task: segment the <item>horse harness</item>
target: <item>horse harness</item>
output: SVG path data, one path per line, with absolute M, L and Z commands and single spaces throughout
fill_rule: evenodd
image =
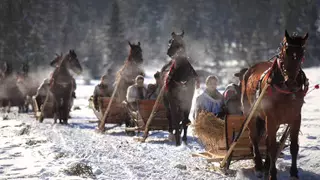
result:
M 274 60 L 271 67 L 270 67 L 261 75 L 256 88 L 256 98 L 258 98 L 261 93 L 263 80 L 266 78 L 271 78 L 270 89 L 268 89 L 268 94 L 271 95 L 273 90 L 275 90 L 280 93 L 283 94 L 291 95 L 293 100 L 294 99 L 296 98 L 296 93 L 302 91 L 305 96 L 308 90 L 309 84 L 307 77 L 301 68 L 299 68 L 298 77 L 297 75 L 296 79 L 300 78 L 299 82 L 301 82 L 295 90 L 284 89 L 280 86 L 284 86 L 287 87 L 287 86 L 284 81 L 280 81 L 280 84 L 276 82 L 275 81 L 274 77 L 276 76 L 275 69 L 278 65 L 278 67 L 284 80 L 286 80 L 285 74 L 284 74 L 282 70 L 281 61 L 278 56 L 274 59 Z

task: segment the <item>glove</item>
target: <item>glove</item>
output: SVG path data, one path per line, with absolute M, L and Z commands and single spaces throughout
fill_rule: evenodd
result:
M 94 105 L 95 110 L 99 111 L 99 107 L 96 105 Z

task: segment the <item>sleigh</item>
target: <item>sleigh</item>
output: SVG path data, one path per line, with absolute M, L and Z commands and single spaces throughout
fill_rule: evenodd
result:
M 43 104 L 38 104 L 36 100 L 36 96 L 33 96 L 32 99 L 32 104 L 34 111 L 36 119 L 42 121 L 44 117 L 45 118 L 53 118 L 54 115 L 53 110 L 54 102 L 53 95 L 50 93 L 48 93 L 47 96 L 48 96 Z
M 131 109 L 126 101 L 120 103 L 116 101 L 113 101 L 110 107 L 110 109 L 105 121 L 106 124 L 120 124 L 118 125 L 125 123 L 130 125 L 125 128 L 126 131 L 143 131 L 145 128 L 148 119 L 152 111 L 153 105 L 155 104 L 155 100 L 142 100 L 138 102 L 138 108 L 135 110 Z M 155 113 L 153 122 L 149 125 L 151 130 L 168 130 L 168 121 L 166 117 L 166 112 L 164 107 L 161 103 Z M 101 121 L 109 103 L 111 99 L 110 97 L 98 97 L 98 104 L 99 110 L 95 109 L 93 102 L 93 98 L 90 98 L 89 102 L 91 108 L 95 114 L 98 120 Z
M 249 131 L 247 127 L 251 119 L 253 114 L 258 106 L 262 98 L 265 90 L 260 96 L 256 102 L 251 110 L 250 114 L 248 116 L 238 115 L 226 115 L 224 125 L 223 135 L 219 141 L 219 142 L 215 144 L 215 148 L 210 147 L 212 144 L 205 145 L 206 152 L 192 154 L 193 157 L 201 157 L 207 159 L 208 162 L 219 162 L 221 168 L 228 169 L 232 161 L 251 159 L 253 158 L 252 144 L 251 144 L 249 136 Z M 285 127 L 283 132 L 279 134 L 279 139 L 277 143 L 278 144 L 277 151 L 277 158 L 281 157 L 281 151 L 283 150 L 290 131 L 289 126 Z M 259 149 L 262 157 L 265 158 L 266 154 L 266 149 L 265 142 L 266 136 L 262 135 L 259 146 Z
M 123 102 L 129 115 L 132 123 L 133 123 L 133 127 L 129 128 L 126 128 L 127 131 L 136 131 L 141 132 L 139 131 L 144 131 L 146 127 L 148 119 L 150 116 L 156 100 L 140 100 L 138 103 L 137 107 L 138 108 L 133 110 L 127 102 Z M 155 111 L 153 115 L 153 119 L 152 123 L 149 124 L 149 130 L 168 130 L 168 120 L 166 116 L 166 112 L 165 108 L 163 104 L 159 103 L 157 110 Z
M 126 110 L 122 104 L 116 101 L 113 101 L 110 108 L 108 115 L 105 120 L 105 123 L 108 124 L 115 124 L 120 125 L 124 123 L 128 119 L 128 115 L 126 111 Z M 89 105 L 91 109 L 92 109 L 98 120 L 98 122 L 101 122 L 104 114 L 111 99 L 110 97 L 99 97 L 98 100 L 98 109 L 95 108 L 93 101 L 93 97 L 92 96 L 89 100 Z

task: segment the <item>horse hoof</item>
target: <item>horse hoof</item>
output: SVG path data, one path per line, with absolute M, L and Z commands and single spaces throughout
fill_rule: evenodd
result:
M 263 173 L 260 171 L 255 171 L 255 176 L 258 178 L 262 178 L 263 177 Z
M 170 133 L 168 137 L 169 141 L 171 142 L 175 141 L 175 136 L 174 135 Z

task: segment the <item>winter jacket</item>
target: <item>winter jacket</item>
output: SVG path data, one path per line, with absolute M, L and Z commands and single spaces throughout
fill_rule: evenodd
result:
M 127 102 L 131 103 L 136 101 L 139 100 L 146 99 L 147 91 L 145 87 L 138 87 L 137 84 L 135 84 L 130 86 L 129 86 L 127 90 L 126 98 Z M 139 94 L 139 89 L 141 90 L 141 94 Z
M 222 102 L 223 97 L 221 93 L 216 90 L 216 92 L 215 92 L 213 97 L 212 93 L 211 95 L 206 89 L 202 94 L 198 96 L 196 100 L 196 104 L 195 115 L 201 110 L 205 110 L 206 111 L 211 112 L 216 115 L 221 112 Z
M 226 108 L 227 112 L 225 113 L 230 114 L 242 114 L 241 105 L 241 91 L 240 86 L 239 86 L 235 84 L 229 84 L 223 94 L 224 98 L 224 104 Z
M 111 93 L 107 85 L 99 84 L 95 87 L 93 97 L 93 102 L 96 109 L 97 109 L 98 105 L 98 98 L 101 97 L 110 97 L 111 95 Z

